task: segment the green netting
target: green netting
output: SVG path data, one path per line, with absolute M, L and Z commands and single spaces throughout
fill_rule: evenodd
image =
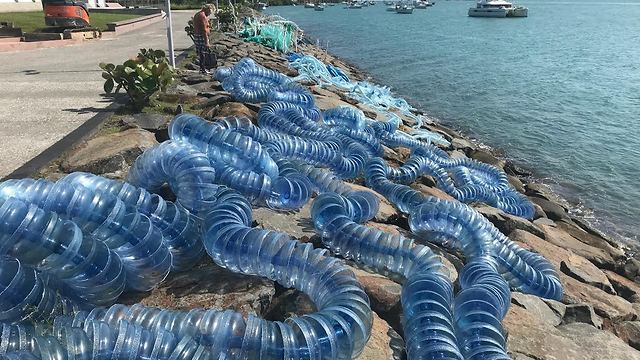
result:
M 244 24 L 244 29 L 240 32 L 240 36 L 244 38 L 248 41 L 259 43 L 282 52 L 288 53 L 297 42 L 301 31 L 295 23 L 275 17 L 260 18 L 262 19 L 250 18 L 245 19 Z

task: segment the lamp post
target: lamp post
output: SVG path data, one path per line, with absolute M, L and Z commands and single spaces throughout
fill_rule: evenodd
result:
M 169 59 L 171 66 L 175 68 L 175 56 L 173 39 L 172 26 L 171 5 L 170 0 L 165 0 L 166 11 L 167 19 L 167 35 L 168 41 Z

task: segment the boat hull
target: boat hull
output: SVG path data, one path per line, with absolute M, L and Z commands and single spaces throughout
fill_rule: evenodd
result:
M 514 8 L 508 12 L 507 17 L 528 17 L 528 8 Z
M 413 8 L 407 8 L 405 9 L 396 9 L 396 13 L 401 14 L 412 14 L 413 12 Z
M 470 8 L 468 12 L 468 16 L 471 17 L 484 17 L 499 18 L 503 18 L 507 16 L 507 9 L 486 9 Z

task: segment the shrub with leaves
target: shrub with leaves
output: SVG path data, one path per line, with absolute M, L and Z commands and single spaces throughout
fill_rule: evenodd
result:
M 102 76 L 105 79 L 104 88 L 105 93 L 117 93 L 120 89 L 124 89 L 129 97 L 134 107 L 141 108 L 148 104 L 151 96 L 158 90 L 165 91 L 167 87 L 174 79 L 174 69 L 170 66 L 167 58 L 165 52 L 161 50 L 145 49 L 141 49 L 136 58 L 125 61 L 122 65 L 118 65 L 103 63 L 98 64 L 103 71 Z

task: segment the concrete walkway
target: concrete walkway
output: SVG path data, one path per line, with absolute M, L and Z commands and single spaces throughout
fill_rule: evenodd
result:
M 0 178 L 9 174 L 68 134 L 111 104 L 111 99 L 104 97 L 103 82 L 98 64 L 102 62 L 121 63 L 127 59 L 135 56 L 140 48 L 167 49 L 166 23 L 162 21 L 121 35 L 114 39 L 90 41 L 83 45 L 8 53 L 3 53 L 0 58 Z M 173 12 L 174 38 L 175 49 L 178 54 L 192 45 L 184 30 L 184 26 L 195 11 Z

